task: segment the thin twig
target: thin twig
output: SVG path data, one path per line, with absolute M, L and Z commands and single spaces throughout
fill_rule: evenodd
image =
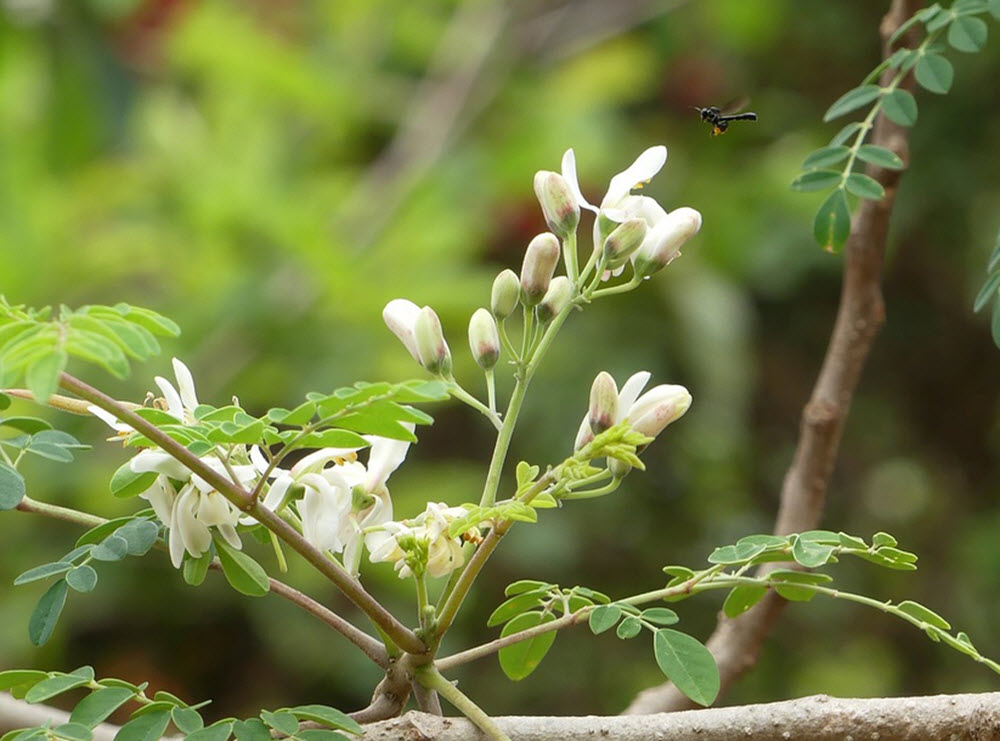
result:
M 847 414 L 868 353 L 885 318 L 881 281 L 888 227 L 901 172 L 870 166 L 867 173 L 880 182 L 887 193 L 881 201 L 862 200 L 854 217 L 845 251 L 844 278 L 838 313 L 823 363 L 811 397 L 803 411 L 796 453 L 783 482 L 780 505 L 774 532 L 780 535 L 817 528 L 822 516 L 829 483 Z M 716 659 L 722 679 L 721 695 L 755 664 L 762 644 L 781 612 L 786 602 L 771 592 L 757 606 L 734 620 L 720 615 L 717 627 L 707 644 Z M 680 710 L 693 707 L 692 702 L 669 683 L 642 691 L 624 712 L 630 715 Z M 873 132 L 872 143 L 890 149 L 908 163 L 908 130 L 879 115 Z M 880 27 L 884 59 L 892 53 L 887 41 L 895 30 L 923 5 L 917 0 L 894 0 Z M 910 76 L 899 86 L 912 90 L 914 83 Z M 886 84 L 895 70 L 886 70 L 881 84 Z

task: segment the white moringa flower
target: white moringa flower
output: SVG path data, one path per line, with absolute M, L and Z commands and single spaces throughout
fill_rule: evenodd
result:
M 597 213 L 621 207 L 622 202 L 631 195 L 631 190 L 649 181 L 663 166 L 667 158 L 667 148 L 661 145 L 648 148 L 627 168 L 613 177 L 599 207 L 589 203 L 582 194 L 577 177 L 574 149 L 567 150 L 562 159 L 562 174 L 581 207 Z M 620 222 L 625 219 L 613 219 Z
M 154 379 L 163 394 L 162 399 L 159 403 L 160 408 L 167 406 L 163 410 L 182 423 L 194 423 L 194 411 L 198 405 L 193 378 L 188 368 L 176 358 L 172 358 L 172 364 L 178 387 L 176 388 L 165 379 L 158 376 Z M 112 414 L 91 404 L 87 410 L 117 432 L 109 441 L 124 440 L 135 431 L 132 426 L 122 422 Z
M 367 466 L 357 461 L 356 448 L 325 448 L 309 454 L 287 471 L 277 471 L 262 505 L 276 512 L 285 501 L 286 495 L 293 486 L 301 487 L 302 495 L 296 506 L 301 520 L 303 536 L 318 549 L 343 554 L 344 567 L 357 574 L 366 529 L 380 526 L 392 519 L 392 503 L 385 483 L 404 460 L 410 443 L 376 436 L 365 436 L 371 444 Z M 407 427 L 412 433 L 414 426 L 407 423 Z
M 158 517 L 167 528 L 171 561 L 176 568 L 180 568 L 185 551 L 196 559 L 210 549 L 212 540 L 210 528 L 215 527 L 222 537 L 234 548 L 241 549 L 241 541 L 235 529 L 240 517 L 240 511 L 209 484 L 171 456 L 158 449 L 146 449 L 138 453 L 128 464 L 134 473 L 158 473 L 152 485 L 139 495 L 149 501 Z M 250 487 L 259 475 L 254 465 L 231 465 L 227 468 L 217 456 L 207 455 L 199 459 L 225 478 L 230 478 L 229 469 L 235 473 L 237 486 Z
M 604 241 L 617 225 L 632 219 L 642 219 L 649 228 L 639 248 L 630 255 L 636 275 L 648 276 L 663 267 L 680 254 L 680 246 L 700 229 L 702 219 L 700 213 L 694 209 L 682 207 L 668 213 L 654 198 L 631 194 L 632 190 L 649 181 L 666 163 L 667 149 L 657 145 L 646 150 L 626 169 L 612 178 L 607 192 L 598 207 L 587 202 L 580 189 L 576 174 L 575 156 L 571 148 L 564 155 L 562 165 L 563 175 L 581 206 L 598 214 L 594 227 L 594 250 L 604 249 Z M 605 274 L 604 278 L 620 274 L 625 265 L 619 264 Z
M 468 511 L 461 507 L 449 507 L 443 503 L 429 502 L 424 512 L 412 521 L 396 522 L 386 522 L 378 529 L 368 534 L 365 538 L 372 562 L 392 562 L 400 578 L 406 578 L 417 572 L 436 577 L 447 575 L 462 565 L 463 560 L 460 537 L 449 537 L 448 532 L 451 523 L 467 515 Z
M 608 408 L 615 407 L 615 413 L 612 425 L 628 420 L 633 429 L 648 437 L 655 437 L 669 424 L 683 416 L 690 406 L 692 397 L 684 386 L 661 384 L 640 395 L 652 375 L 646 371 L 641 371 L 631 376 L 618 393 L 617 405 L 607 404 Z M 592 412 L 588 411 L 580 426 L 573 449 L 578 450 L 591 441 L 596 434 L 591 425 Z
M 176 380 L 178 385 L 176 390 L 166 379 L 158 376 L 154 379 L 163 394 L 167 407 L 166 412 L 181 422 L 190 424 L 194 422 L 194 411 L 198 404 L 193 378 L 188 368 L 176 358 L 172 358 L 172 363 Z

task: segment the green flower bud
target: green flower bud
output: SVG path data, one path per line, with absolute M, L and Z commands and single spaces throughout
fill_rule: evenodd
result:
M 569 278 L 565 276 L 557 276 L 551 280 L 549 286 L 537 308 L 538 317 L 541 322 L 548 322 L 563 310 L 573 297 L 574 287 Z
M 607 259 L 606 266 L 611 269 L 623 264 L 627 258 L 637 250 L 642 245 L 648 230 L 645 220 L 638 218 L 634 218 L 621 223 L 606 239 L 603 246 L 604 254 Z
M 608 468 L 614 478 L 619 479 L 624 478 L 632 469 L 632 465 L 626 462 L 616 458 L 609 458 L 607 461 Z
M 497 363 L 500 356 L 500 342 L 497 324 L 492 314 L 484 308 L 479 308 L 471 317 L 468 330 L 470 349 L 478 365 L 485 370 L 491 370 Z
M 436 313 L 429 306 L 425 306 L 420 311 L 415 320 L 414 329 L 415 342 L 421 364 L 430 372 L 436 375 L 446 376 L 451 373 L 452 365 L 450 350 L 444 337 L 440 321 Z
M 526 250 L 521 273 L 521 299 L 526 306 L 534 306 L 542 300 L 546 292 L 560 258 L 561 252 L 559 241 L 554 234 L 547 232 L 534 237 Z
M 541 206 L 548 226 L 557 235 L 564 239 L 575 232 L 580 220 L 580 207 L 569 185 L 562 175 L 551 171 L 538 171 L 534 179 L 534 189 Z
M 590 428 L 595 435 L 606 430 L 615 424 L 618 412 L 619 393 L 615 381 L 609 373 L 603 371 L 598 374 L 593 383 L 590 394 L 589 419 Z
M 505 269 L 495 279 L 492 287 L 491 298 L 491 310 L 495 318 L 499 321 L 503 321 L 513 312 L 517 305 L 520 297 L 520 282 L 518 276 L 513 270 Z

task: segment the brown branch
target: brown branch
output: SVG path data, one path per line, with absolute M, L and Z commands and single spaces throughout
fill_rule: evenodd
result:
M 849 738 L 889 741 L 975 741 L 1000 740 L 1000 692 L 901 698 L 841 699 L 821 695 L 773 703 L 642 716 L 526 717 L 495 717 L 496 725 L 515 741 L 562 741 L 579 738 L 598 738 L 604 741 L 688 741 L 730 741 L 749 737 L 757 741 L 783 741 L 790 739 L 838 740 Z M 445 717 L 413 711 L 400 717 L 367 724 L 362 741 L 482 741 L 483 735 L 465 718 Z M 16 728 L 33 726 L 49 722 L 55 726 L 68 720 L 68 713 L 45 706 L 27 704 L 0 692 L 0 733 Z M 95 728 L 94 741 L 111 741 L 119 728 L 106 723 Z
M 837 316 L 821 369 L 810 399 L 803 410 L 796 453 L 784 479 L 774 532 L 782 535 L 816 528 L 821 521 L 829 483 L 847 414 L 870 348 L 885 319 L 881 282 L 888 227 L 901 172 L 869 166 L 867 172 L 885 187 L 886 195 L 881 201 L 861 200 L 845 249 L 844 281 Z M 716 659 L 722 679 L 722 694 L 756 663 L 763 642 L 784 608 L 785 601 L 772 592 L 753 609 L 733 620 L 720 614 L 717 627 L 707 644 Z M 693 708 L 692 702 L 669 683 L 642 691 L 624 712 L 628 714 L 644 714 Z M 907 163 L 909 156 L 907 130 L 878 115 L 870 142 L 891 149 Z M 923 5 L 919 0 L 894 0 L 880 27 L 884 59 L 892 53 L 887 39 Z M 896 70 L 886 70 L 881 83 L 887 86 Z M 900 86 L 911 90 L 915 84 L 910 76 Z
M 689 741 L 731 741 L 750 737 L 756 741 L 783 741 L 790 739 L 838 740 L 860 738 L 884 741 L 950 741 L 1000 739 L 1000 693 L 904 698 L 850 699 L 816 696 L 775 703 L 641 716 L 594 717 L 495 717 L 496 725 L 514 741 L 563 741 L 567 739 L 600 739 L 604 741 Z M 368 726 L 362 741 L 398 741 L 403 738 L 424 741 L 479 741 L 485 737 L 465 718 L 444 718 L 412 711 L 401 717 Z

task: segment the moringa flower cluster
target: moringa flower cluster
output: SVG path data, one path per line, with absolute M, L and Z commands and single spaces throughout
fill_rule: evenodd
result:
M 662 384 L 642 393 L 652 375 L 645 370 L 631 376 L 619 391 L 612 375 L 602 371 L 595 379 L 591 390 L 590 407 L 579 428 L 573 450 L 579 450 L 592 440 L 594 436 L 616 424 L 626 422 L 636 431 L 650 438 L 655 438 L 667 425 L 683 416 L 690 406 L 692 398 L 685 386 Z
M 366 465 L 357 460 L 359 448 L 323 448 L 310 453 L 289 468 L 270 467 L 261 448 L 251 445 L 218 446 L 198 457 L 201 463 L 249 493 L 266 477 L 261 505 L 299 524 L 302 536 L 319 550 L 340 555 L 344 566 L 356 575 L 368 531 L 391 523 L 392 503 L 385 482 L 405 458 L 410 443 L 376 436 L 365 436 L 370 448 Z M 148 501 L 166 530 L 171 563 L 180 569 L 186 555 L 197 559 L 211 550 L 214 532 L 235 549 L 243 547 L 237 527 L 253 527 L 258 524 L 252 516 L 246 515 L 204 479 L 157 446 L 140 450 L 127 464 L 133 474 L 156 474 L 150 486 L 139 495 Z M 172 361 L 178 387 L 160 377 L 154 379 L 163 396 L 154 403 L 181 425 L 196 423 L 195 410 L 199 405 L 191 372 L 176 358 Z M 117 438 L 129 436 L 135 430 L 99 408 L 91 407 L 92 412 L 116 430 Z
M 561 172 L 537 171 L 533 186 L 549 230 L 534 237 L 525 250 L 519 275 L 510 269 L 502 270 L 493 283 L 488 309 L 476 309 L 469 324 L 469 344 L 475 361 L 489 374 L 501 356 L 502 325 L 519 306 L 544 326 L 571 307 L 592 300 L 595 287 L 590 273 L 598 271 L 602 282 L 620 275 L 631 265 L 633 283 L 649 277 L 679 256 L 682 245 L 700 230 L 701 213 L 686 206 L 668 212 L 652 197 L 631 193 L 654 177 L 667 161 L 666 146 L 654 146 L 644 151 L 630 166 L 613 177 L 599 206 L 589 202 L 581 191 L 573 149 L 568 149 L 562 157 Z M 420 307 L 406 299 L 391 299 L 382 313 L 386 325 L 401 340 L 415 360 L 432 374 L 451 380 L 452 358 L 437 315 L 430 307 Z M 595 213 L 592 255 L 582 271 L 578 267 L 577 230 L 582 209 Z M 567 273 L 556 275 L 561 256 Z M 494 322 L 486 320 L 487 310 Z

